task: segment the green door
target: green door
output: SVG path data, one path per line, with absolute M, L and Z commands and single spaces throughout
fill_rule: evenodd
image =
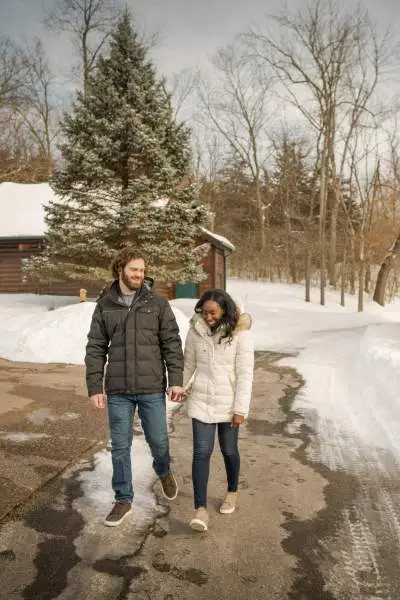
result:
M 198 284 L 191 282 L 184 283 L 176 283 L 176 298 L 198 298 Z

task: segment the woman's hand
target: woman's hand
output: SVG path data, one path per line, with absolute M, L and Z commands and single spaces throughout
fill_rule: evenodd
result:
M 171 395 L 168 399 L 173 402 L 180 403 L 182 403 L 186 401 L 188 396 L 186 392 L 183 388 L 179 388 L 179 391 L 176 391 L 176 393 Z
M 235 414 L 234 414 L 232 420 L 232 427 L 235 428 L 236 428 L 243 424 L 245 420 L 245 418 L 243 415 Z

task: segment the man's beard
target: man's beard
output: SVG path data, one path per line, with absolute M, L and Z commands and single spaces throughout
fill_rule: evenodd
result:
M 135 282 L 128 277 L 124 271 L 122 271 L 121 274 L 121 279 L 124 284 L 129 290 L 134 291 L 140 288 L 143 282 L 144 278 L 142 278 Z

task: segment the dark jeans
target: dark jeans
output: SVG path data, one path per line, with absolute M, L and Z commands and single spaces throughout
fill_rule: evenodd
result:
M 113 470 L 112 485 L 116 501 L 132 502 L 133 496 L 131 454 L 131 450 L 133 435 L 133 420 L 136 407 L 140 418 L 146 441 L 149 445 L 153 459 L 153 467 L 158 477 L 163 477 L 168 474 L 170 467 L 170 460 L 166 413 L 166 401 L 164 392 L 140 395 L 127 395 L 113 394 L 108 397 L 108 414 L 111 439 L 111 450 Z
M 240 457 L 238 447 L 238 440 L 239 428 L 232 428 L 230 422 L 216 423 L 204 423 L 196 419 L 192 419 L 193 439 L 193 453 L 192 474 L 194 493 L 194 502 L 196 510 L 199 506 L 207 507 L 207 488 L 209 476 L 210 465 L 210 461 L 214 446 L 215 434 L 217 428 L 220 448 L 224 459 L 227 477 L 228 491 L 233 492 L 237 491 L 238 485 L 240 466 Z

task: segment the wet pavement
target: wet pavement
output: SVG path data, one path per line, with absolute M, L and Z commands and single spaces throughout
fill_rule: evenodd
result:
M 160 496 L 157 482 L 150 497 L 147 489 L 139 490 L 132 515 L 117 529 L 102 526 L 102 506 L 109 501 L 109 481 L 104 474 L 104 491 L 98 482 L 90 488 L 87 483 L 97 470 L 95 454 L 107 440 L 104 413 L 93 411 L 84 396 L 83 371 L 80 367 L 26 365 L 0 361 L 0 405 L 1 498 L 3 515 L 0 532 L 0 598 L 6 600 L 200 600 L 351 600 L 400 599 L 398 498 L 399 474 L 387 456 L 385 473 L 374 471 L 360 458 L 358 470 L 331 469 L 310 458 L 314 432 L 292 410 L 293 401 L 304 382 L 293 369 L 277 365 L 279 354 L 257 354 L 252 410 L 246 426 L 242 428 L 240 444 L 242 461 L 239 509 L 232 515 L 220 515 L 217 510 L 225 488 L 223 462 L 216 443 L 212 464 L 209 489 L 210 532 L 196 535 L 187 528 L 193 512 L 191 480 L 191 426 L 182 409 L 175 415 L 171 435 L 171 447 L 181 494 L 169 507 Z M 384 495 L 389 510 L 384 518 L 379 505 Z M 144 444 L 139 431 L 133 444 Z M 13 410 L 4 411 L 4 397 Z M 99 511 L 93 508 L 98 497 Z M 379 527 L 380 535 L 370 536 Z
M 62 472 L 86 453 L 102 446 L 107 435 L 106 424 L 104 414 L 96 413 L 92 408 L 86 394 L 82 367 L 63 365 L 40 365 L 24 363 L 14 363 L 0 359 L 0 519 L 4 519 L 15 506 L 25 503 L 33 493 Z

